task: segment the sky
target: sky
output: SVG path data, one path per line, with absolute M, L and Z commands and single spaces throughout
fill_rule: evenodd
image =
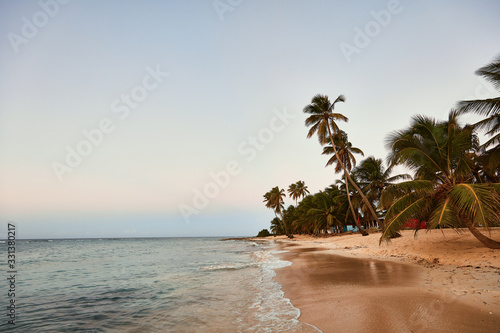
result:
M 443 120 L 459 100 L 496 96 L 494 88 L 473 72 L 500 55 L 500 1 L 487 1 L 296 1 L 204 0 L 182 1 L 80 1 L 74 0 L 0 1 L 0 225 L 0 238 L 5 238 L 8 222 L 15 222 L 19 238 L 234 236 L 251 236 L 268 226 L 275 214 L 264 206 L 262 195 L 275 186 L 285 188 L 302 179 L 313 194 L 340 179 L 331 167 L 325 168 L 327 158 L 315 138 L 307 139 L 306 115 L 302 111 L 315 94 L 326 94 L 332 99 L 344 93 L 347 102 L 336 104 L 336 110 L 350 119 L 338 126 L 347 133 L 351 142 L 368 156 L 385 159 L 388 153 L 383 143 L 389 132 L 407 127 L 412 116 L 420 113 Z M 473 116 L 465 116 L 463 122 L 474 122 Z

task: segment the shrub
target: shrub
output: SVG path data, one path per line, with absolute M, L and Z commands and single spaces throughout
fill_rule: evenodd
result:
M 258 234 L 257 237 L 264 237 L 271 236 L 270 232 L 266 229 L 262 229 Z

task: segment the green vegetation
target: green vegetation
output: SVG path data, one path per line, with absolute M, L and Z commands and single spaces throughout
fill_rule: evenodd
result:
M 375 221 L 378 221 L 378 217 L 373 208 L 368 201 L 366 197 L 353 180 L 338 153 L 337 147 L 334 142 L 334 135 L 337 136 L 339 134 L 340 130 L 335 120 L 346 121 L 349 119 L 340 113 L 333 113 L 334 107 L 337 102 L 345 102 L 345 97 L 340 94 L 332 104 L 327 95 L 319 95 L 314 96 L 310 104 L 305 107 L 303 112 L 310 115 L 305 121 L 306 126 L 311 126 L 307 136 L 309 138 L 317 133 L 321 145 L 325 145 L 329 140 L 336 158 L 340 166 L 344 171 L 345 176 L 355 189 L 363 201 L 367 206 Z
M 407 129 L 395 132 L 388 138 L 388 146 L 391 150 L 389 158 L 394 165 L 403 164 L 415 171 L 415 179 L 390 186 L 385 189 L 381 198 L 382 205 L 387 208 L 386 225 L 381 240 L 387 238 L 388 234 L 400 229 L 410 218 L 427 221 L 430 228 L 443 227 L 467 227 L 476 238 L 489 248 L 500 248 L 500 243 L 486 237 L 478 231 L 477 226 L 489 227 L 499 224 L 500 214 L 500 184 L 483 183 L 474 170 L 474 161 L 479 152 L 479 141 L 471 126 L 459 127 L 457 112 L 452 110 L 447 121 L 439 121 L 423 116 L 415 116 Z
M 323 154 L 331 154 L 337 152 L 327 163 L 326 166 L 336 163 L 335 172 L 337 173 L 341 171 L 343 165 L 345 183 L 344 184 L 347 199 L 352 216 L 358 228 L 363 236 L 368 236 L 368 233 L 362 228 L 352 203 L 348 183 L 349 176 L 348 174 L 356 164 L 356 160 L 353 153 L 364 155 L 361 149 L 352 146 L 352 144 L 348 141 L 347 134 L 343 131 L 338 131 L 333 140 L 334 145 L 325 146 L 323 150 Z
M 257 237 L 264 237 L 271 236 L 271 234 L 267 229 L 263 229 L 258 233 Z
M 308 194 L 310 193 L 303 181 L 298 181 L 297 183 L 293 184 L 290 185 L 288 190 L 290 197 L 296 201 L 296 206 L 298 198 L 303 197 Z
M 281 224 L 282 230 L 289 238 L 293 238 L 292 234 L 288 232 L 288 229 L 284 221 L 284 217 L 283 213 L 284 207 L 284 198 L 286 195 L 283 190 L 276 186 L 264 195 L 264 202 L 266 203 L 266 207 L 273 209 L 276 217 Z M 278 216 L 282 218 L 280 220 Z
M 500 97 L 483 100 L 463 101 L 458 104 L 459 109 L 450 111 L 448 119 L 442 121 L 423 115 L 413 116 L 409 127 L 391 133 L 387 138 L 388 158 L 388 168 L 384 167 L 382 160 L 371 156 L 363 160 L 357 168 L 355 154 L 364 155 L 361 149 L 354 147 L 348 140 L 347 134 L 338 127 L 337 122 L 349 120 L 343 114 L 333 112 L 336 103 L 346 101 L 342 94 L 332 103 L 327 96 L 317 94 L 303 110 L 308 116 L 304 123 L 309 127 L 307 138 L 317 134 L 325 155 L 333 155 L 325 166 L 335 165 L 335 173 L 343 172 L 343 179 L 315 194 L 310 194 L 302 180 L 289 186 L 288 193 L 295 202 L 295 206 L 284 207 L 285 190 L 275 187 L 264 195 L 266 206 L 275 212 L 275 217 L 271 222 L 271 231 L 275 234 L 309 234 L 326 233 L 328 229 L 343 233 L 345 225 L 356 225 L 362 235 L 369 235 L 364 229 L 379 226 L 382 230 L 381 241 L 396 237 L 410 220 L 427 222 L 427 228 L 466 228 L 488 248 L 499 249 L 500 243 L 484 235 L 477 227 L 487 228 L 500 226 Z M 500 56 L 495 62 L 479 69 L 476 74 L 484 76 L 500 91 Z M 460 115 L 469 111 L 486 117 L 473 125 L 459 125 Z M 393 168 L 398 165 L 403 165 L 413 172 L 413 177 L 407 174 L 391 175 Z M 484 130 L 489 137 L 486 143 L 480 144 L 477 133 Z M 421 223 L 416 223 L 417 231 Z

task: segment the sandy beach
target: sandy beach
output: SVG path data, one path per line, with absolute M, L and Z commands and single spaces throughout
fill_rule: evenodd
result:
M 372 234 L 366 237 L 357 234 L 319 238 L 300 236 L 290 240 L 283 237 L 268 237 L 267 240 L 275 242 L 280 249 L 285 250 L 281 255 L 284 260 L 292 261 L 292 265 L 278 270 L 275 279 L 282 285 L 285 296 L 302 312 L 299 320 L 313 325 L 325 332 L 500 332 L 500 251 L 487 249 L 466 230 L 459 234 L 452 230 L 421 231 L 414 238 L 414 230 L 402 231 L 403 237 L 379 245 L 380 234 Z M 490 238 L 500 239 L 500 228 L 491 230 Z

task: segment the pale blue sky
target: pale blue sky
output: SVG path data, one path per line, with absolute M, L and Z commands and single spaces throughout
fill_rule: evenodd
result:
M 326 160 L 315 138 L 307 140 L 302 110 L 315 94 L 346 95 L 347 101 L 336 109 L 350 118 L 348 123 L 339 125 L 349 134 L 350 141 L 369 155 L 385 159 L 384 139 L 389 132 L 407 126 L 412 115 L 421 113 L 443 119 L 458 100 L 495 94 L 491 87 L 473 73 L 500 54 L 499 1 L 380 1 L 230 1 L 168 1 L 43 1 L 0 1 L 0 222 L 0 238 L 4 238 L 7 220 L 17 222 L 21 238 L 159 236 L 251 235 L 268 226 L 274 214 L 262 204 L 262 195 L 276 185 L 285 188 L 300 179 L 315 193 L 340 177 L 324 166 Z M 66 165 L 67 147 L 86 149 L 84 130 L 96 130 L 103 119 L 114 129 L 100 140 L 71 172 L 54 173 L 54 162 Z M 225 185 L 213 188 L 210 174 L 223 171 L 231 160 L 238 166 Z M 207 186 L 217 192 L 196 207 L 196 189 L 202 191 Z M 359 49 L 347 59 L 340 46 L 348 44 Z M 178 208 L 188 206 L 199 211 L 185 219 Z M 120 98 L 131 94 L 140 99 L 133 108 Z M 391 18 L 382 15 L 378 24 L 373 14 L 392 10 Z M 224 4 L 232 9 L 219 13 L 213 3 Z M 361 41 L 358 31 L 367 29 L 370 39 Z M 276 114 L 290 114 L 283 122 Z M 250 148 L 260 132 L 257 148 Z M 156 81 L 149 72 L 159 71 Z

